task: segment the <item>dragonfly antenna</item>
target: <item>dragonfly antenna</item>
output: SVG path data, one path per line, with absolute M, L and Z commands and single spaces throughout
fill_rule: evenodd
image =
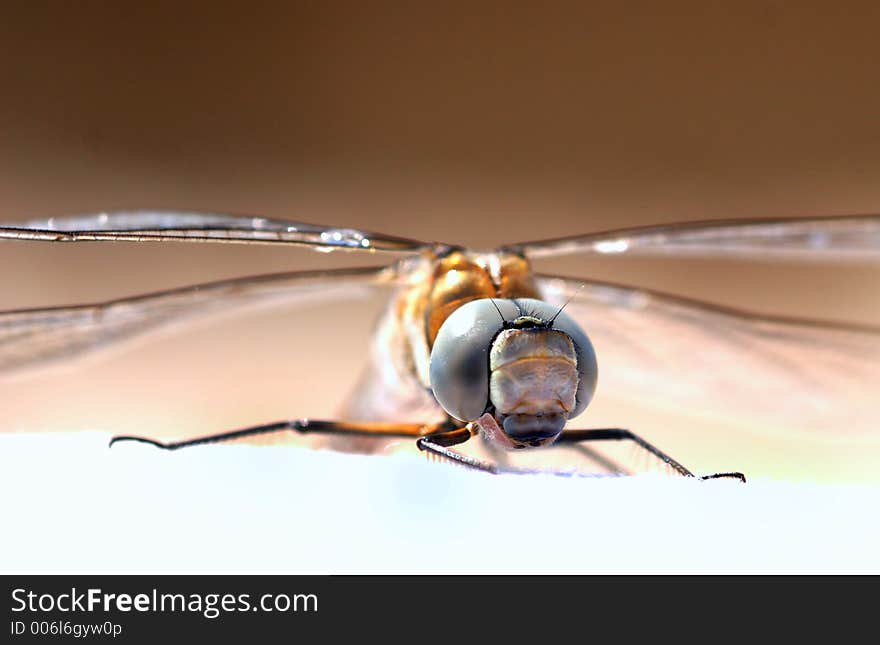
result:
M 494 299 L 495 298 L 490 298 L 490 300 L 497 311 L 498 312 L 500 317 L 501 317 L 502 323 L 506 324 L 508 322 L 501 311 Z
M 577 290 L 571 294 L 564 304 L 560 307 L 551 319 L 547 323 L 551 328 L 555 320 L 558 316 L 566 307 L 581 290 L 585 287 L 585 283 L 581 283 Z

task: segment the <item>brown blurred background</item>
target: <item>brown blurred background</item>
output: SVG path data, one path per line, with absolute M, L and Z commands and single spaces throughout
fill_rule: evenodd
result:
M 9 220 L 128 207 L 158 207 L 239 212 L 362 228 L 480 247 L 610 228 L 690 219 L 874 212 L 880 211 L 880 4 L 868 2 L 787 3 L 765 2 L 579 3 L 466 3 L 441 7 L 381 3 L 181 4 L 63 3 L 5 11 L 0 33 L 0 219 Z M 212 324 L 89 362 L 80 368 L 8 382 L 0 386 L 4 430 L 93 429 L 187 435 L 287 416 L 328 415 L 357 372 L 376 305 L 354 309 L 341 305 L 305 317 L 295 308 Z M 249 273 L 382 262 L 384 258 L 247 247 L 0 244 L 0 305 L 5 309 L 89 301 Z M 798 267 L 764 262 L 602 259 L 569 258 L 540 268 L 635 284 L 770 312 L 879 323 L 876 269 L 863 265 Z M 650 430 L 673 454 L 706 468 L 740 468 L 792 476 L 858 480 L 871 477 L 878 457 L 863 444 L 829 462 L 819 443 L 678 433 L 660 418 Z

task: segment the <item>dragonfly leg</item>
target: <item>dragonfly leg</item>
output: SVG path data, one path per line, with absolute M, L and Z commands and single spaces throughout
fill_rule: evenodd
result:
M 547 472 L 541 470 L 524 468 L 508 465 L 504 459 L 499 453 L 495 451 L 495 458 L 503 463 L 494 463 L 457 452 L 452 447 L 463 443 L 479 432 L 473 423 L 464 427 L 435 433 L 421 437 L 417 441 L 418 448 L 428 454 L 472 470 L 494 474 L 537 474 Z
M 437 432 L 421 437 L 417 440 L 417 447 L 426 453 L 465 467 L 474 470 L 496 474 L 505 471 L 496 465 L 452 450 L 451 447 L 463 443 L 472 437 L 477 432 L 469 423 L 466 427 Z
M 631 474 L 628 469 L 611 459 L 607 457 L 600 452 L 583 443 L 577 443 L 570 446 L 575 450 L 585 459 L 591 462 L 596 466 L 602 469 L 607 473 L 613 475 L 626 475 Z
M 449 427 L 447 423 L 422 424 L 414 423 L 380 423 L 368 422 L 362 423 L 301 419 L 282 421 L 224 432 L 175 442 L 163 442 L 145 437 L 133 436 L 116 436 L 111 439 L 110 446 L 118 442 L 129 441 L 145 443 L 167 450 L 172 450 L 199 445 L 224 442 L 262 435 L 286 432 L 294 432 L 300 434 L 319 434 L 336 436 L 369 437 L 380 439 L 399 438 L 414 438 L 437 433 Z
M 713 473 L 715 474 L 701 476 L 700 479 L 704 481 L 706 480 L 724 478 L 730 478 L 737 479 L 744 483 L 746 482 L 746 478 L 744 474 L 740 472 L 725 472 L 723 473 Z
M 555 443 L 576 443 L 592 441 L 623 440 L 632 442 L 664 463 L 681 476 L 696 477 L 693 473 L 676 460 L 658 448 L 630 430 L 618 428 L 602 428 L 600 429 L 591 429 L 571 430 L 563 432 Z M 746 478 L 741 472 L 726 472 L 698 477 L 702 480 L 725 478 L 738 479 L 745 484 Z

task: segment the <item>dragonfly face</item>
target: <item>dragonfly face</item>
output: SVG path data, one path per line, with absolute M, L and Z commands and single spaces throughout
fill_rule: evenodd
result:
M 485 435 L 505 448 L 537 447 L 553 442 L 562 431 L 568 419 L 583 412 L 593 395 L 597 379 L 597 363 L 592 343 L 579 325 L 559 308 L 534 299 L 489 299 L 472 301 L 460 307 L 442 324 L 431 351 L 430 376 L 432 391 L 440 404 L 452 417 L 466 422 L 477 421 L 488 413 L 494 423 L 485 418 L 481 425 L 495 426 Z

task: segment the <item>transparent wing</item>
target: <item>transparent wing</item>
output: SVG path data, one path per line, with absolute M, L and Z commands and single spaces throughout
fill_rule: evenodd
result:
M 167 241 L 254 244 L 282 244 L 308 246 L 324 252 L 339 249 L 406 253 L 414 253 L 431 245 L 419 241 L 352 229 L 324 227 L 304 223 L 250 216 L 209 213 L 154 210 L 134 210 L 109 212 L 0 224 L 0 239 L 11 239 L 62 242 L 95 241 L 163 242 Z
M 396 281 L 401 269 L 393 266 L 324 271 L 269 274 L 196 285 L 100 303 L 65 307 L 0 312 L 0 375 L 17 370 L 69 358 L 99 349 L 172 324 L 182 324 L 195 318 L 228 312 L 252 306 L 286 302 L 331 301 L 373 294 L 373 288 Z
M 880 260 L 880 215 L 855 215 L 848 216 L 783 219 L 724 220 L 692 222 L 625 229 L 511 245 L 506 249 L 524 253 L 532 259 L 576 253 L 721 257 L 729 256 L 742 258 L 816 260 Z
M 571 298 L 566 310 L 581 323 L 594 343 L 599 363 L 599 396 L 604 392 L 616 397 L 744 425 L 763 431 L 822 432 L 826 435 L 880 432 L 880 328 L 768 317 L 655 292 L 606 283 L 540 275 L 539 284 L 547 301 L 561 305 Z

